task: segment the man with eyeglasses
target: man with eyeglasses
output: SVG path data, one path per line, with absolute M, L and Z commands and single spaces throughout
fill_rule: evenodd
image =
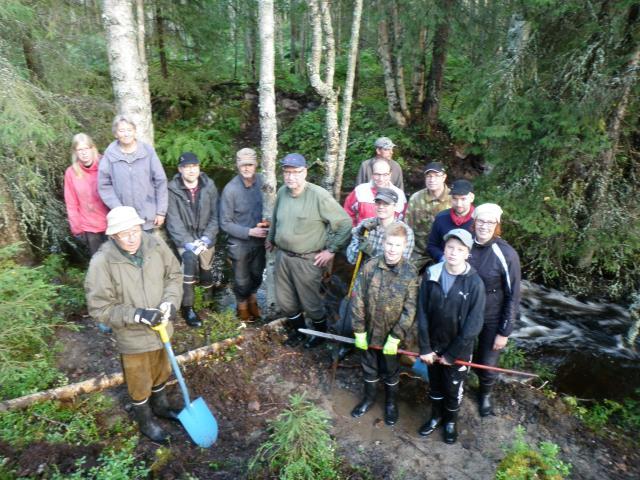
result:
M 421 272 L 430 260 L 427 251 L 428 238 L 435 218 L 438 213 L 451 207 L 450 190 L 445 183 L 447 176 L 443 164 L 439 162 L 431 162 L 424 168 L 425 182 L 425 188 L 415 193 L 410 197 L 405 219 L 406 223 L 413 229 L 415 237 L 415 247 L 412 254 L 412 263 Z
M 194 287 L 198 277 L 206 296 L 210 297 L 214 283 L 213 264 L 216 238 L 218 231 L 218 192 L 213 180 L 200 170 L 199 160 L 196 155 L 190 152 L 185 152 L 179 156 L 178 172 L 168 184 L 169 202 L 166 225 L 169 235 L 181 257 L 184 278 L 183 283 L 184 296 L 182 300 L 181 313 L 187 325 L 194 327 L 202 326 L 201 320 L 193 308 L 195 296 Z
M 376 154 L 373 158 L 363 161 L 361 165 L 355 181 L 356 185 L 367 183 L 373 178 L 373 164 L 378 160 L 382 160 L 389 164 L 390 174 L 390 182 L 401 190 L 404 190 L 403 177 L 403 173 L 401 167 L 396 161 L 392 159 L 395 145 L 389 137 L 379 137 L 374 143 L 375 150 Z
M 155 442 L 164 442 L 168 435 L 157 422 L 155 417 L 159 417 L 176 420 L 178 411 L 170 406 L 164 389 L 171 372 L 169 361 L 159 335 L 151 328 L 165 322 L 170 337 L 173 331 L 172 323 L 182 296 L 182 276 L 179 264 L 174 254 L 160 238 L 141 229 L 145 222 L 132 207 L 120 206 L 111 210 L 107 216 L 107 226 L 106 233 L 110 238 L 91 259 L 85 281 L 86 300 L 90 316 L 96 320 L 111 327 L 120 353 L 122 366 L 135 417 L 141 432 Z
M 473 224 L 473 220 L 472 216 L 474 209 L 473 203 L 474 199 L 474 189 L 472 183 L 464 179 L 460 179 L 453 182 L 449 192 L 451 201 L 451 208 L 438 213 L 435 218 L 428 239 L 427 250 L 432 259 L 437 263 L 444 261 L 444 246 L 445 242 L 444 237 L 448 232 L 454 229 L 463 229 L 470 232 Z
M 396 218 L 402 219 L 407 205 L 406 197 L 403 191 L 391 183 L 391 172 L 389 163 L 384 160 L 376 160 L 372 166 L 372 177 L 371 181 L 357 185 L 355 189 L 345 198 L 344 208 L 351 218 L 353 227 L 357 226 L 359 223 L 368 218 L 372 218 L 376 216 L 376 211 L 375 196 L 380 188 L 391 189 L 397 196 L 397 202 L 395 202 L 395 214 Z
M 294 330 L 287 341 L 287 345 L 296 345 L 305 338 L 297 329 L 305 327 L 305 313 L 315 330 L 326 331 L 327 322 L 321 283 L 324 271 L 334 258 L 335 252 L 343 248 L 348 241 L 351 225 L 349 217 L 329 193 L 321 187 L 306 181 L 307 167 L 305 157 L 298 153 L 290 153 L 281 160 L 285 185 L 277 193 L 270 230 L 265 245 L 268 252 L 276 248 L 275 273 L 275 292 L 277 305 L 288 318 L 288 326 Z M 304 348 L 313 348 L 324 342 L 323 338 L 312 336 L 305 343 Z

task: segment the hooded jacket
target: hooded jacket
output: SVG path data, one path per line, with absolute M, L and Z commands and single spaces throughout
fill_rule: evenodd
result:
M 158 334 L 146 325 L 135 323 L 134 316 L 136 308 L 156 308 L 163 302 L 170 302 L 177 307 L 181 305 L 183 280 L 179 264 L 175 256 L 164 242 L 151 234 L 142 232 L 141 248 L 143 259 L 141 267 L 134 264 L 117 246 L 114 240 L 106 241 L 91 260 L 85 281 L 85 289 L 88 311 L 92 318 L 111 327 L 113 331 L 120 353 L 127 354 L 142 353 L 162 349 L 163 345 Z M 167 332 L 171 336 L 174 329 L 170 322 L 167 326 Z
M 153 228 L 156 215 L 167 215 L 167 178 L 159 159 L 153 147 L 137 140 L 137 149 L 133 154 L 129 155 L 122 152 L 116 140 L 108 146 L 100 163 L 98 181 L 98 191 L 104 203 L 111 209 L 120 206 L 130 206 L 136 209 L 138 214 L 145 222 L 143 229 L 148 230 Z
M 469 262 L 476 270 L 482 279 L 486 290 L 486 302 L 484 318 L 485 324 L 498 324 L 498 334 L 507 337 L 512 333 L 514 323 L 518 315 L 521 296 L 520 288 L 521 276 L 520 261 L 517 252 L 505 241 L 499 237 L 484 244 L 474 243 Z M 507 271 L 496 254 L 495 248 L 499 248 L 506 263 Z
M 219 229 L 218 224 L 218 192 L 214 182 L 204 173 L 200 174 L 198 182 L 199 191 L 196 197 L 195 209 L 192 207 L 190 190 L 185 186 L 180 173 L 177 173 L 169 183 L 169 204 L 166 222 L 166 227 L 170 236 L 176 247 L 181 248 L 185 243 L 194 241 L 202 236 L 207 236 L 215 244 L 216 237 Z
M 469 359 L 473 351 L 475 340 L 482 328 L 485 305 L 485 291 L 483 283 L 480 277 L 473 267 L 469 265 L 465 273 L 458 275 L 446 296 L 440 282 L 443 268 L 445 264 L 441 262 L 430 267 L 425 271 L 420 288 L 417 313 L 419 347 L 421 355 L 436 352 L 444 357 L 450 363 L 457 359 Z
M 109 210 L 98 194 L 98 170 L 99 160 L 95 160 L 89 168 L 85 167 L 82 163 L 78 162 L 79 167 L 84 175 L 78 176 L 72 166 L 66 169 L 64 179 L 64 195 L 70 230 L 73 235 L 79 235 L 85 232 L 96 233 L 104 233 L 107 225 L 106 216 Z

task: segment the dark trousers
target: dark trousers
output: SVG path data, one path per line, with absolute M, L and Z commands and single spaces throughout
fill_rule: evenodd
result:
M 88 249 L 91 256 L 93 256 L 104 242 L 108 239 L 104 232 L 98 233 L 88 232 L 84 232 L 79 235 L 75 237 L 82 242 Z
M 361 351 L 361 364 L 363 371 L 365 382 L 374 382 L 382 379 L 386 385 L 396 385 L 399 381 L 399 364 L 397 355 L 384 355 L 381 351 L 370 349 L 365 351 Z
M 430 388 L 429 395 L 432 400 L 444 400 L 444 405 L 447 410 L 453 412 L 458 411 L 463 397 L 464 387 L 464 382 L 468 374 L 469 368 L 465 366 L 454 365 L 450 366 L 446 366 L 438 363 L 429 366 L 429 374 Z
M 228 250 L 232 263 L 234 278 L 233 291 L 239 301 L 244 301 L 257 291 L 262 282 L 262 278 L 265 265 L 265 249 L 263 245 L 250 245 L 237 243 L 235 244 L 230 244 Z
M 205 289 L 212 289 L 214 281 L 212 267 L 215 250 L 213 246 L 198 256 L 191 251 L 180 248 L 178 250 L 181 255 L 183 275 L 183 292 L 182 307 L 192 307 L 194 304 L 194 286 L 199 277 L 200 285 Z
M 498 330 L 498 321 L 486 323 L 486 319 L 483 328 L 478 338 L 477 351 L 475 358 L 477 363 L 490 366 L 497 366 L 501 351 L 494 351 L 493 346 Z M 483 369 L 476 369 L 475 371 L 478 376 L 480 385 L 489 388 L 495 383 L 498 373 L 496 372 Z
M 315 322 L 322 321 L 326 317 L 322 282 L 323 268 L 313 265 L 314 254 L 309 254 L 302 257 L 290 256 L 278 248 L 276 253 L 275 272 L 274 271 L 276 304 L 285 316 L 292 317 L 303 311 L 309 319 Z

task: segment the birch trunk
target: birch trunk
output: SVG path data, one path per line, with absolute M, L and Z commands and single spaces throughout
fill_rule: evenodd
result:
M 103 19 L 106 31 L 108 56 L 116 106 L 118 113 L 132 117 L 137 126 L 137 134 L 139 139 L 153 145 L 153 128 L 150 99 L 148 95 L 148 72 L 139 57 L 137 39 L 137 30 L 134 19 L 132 0 L 103 0 Z
M 424 101 L 425 95 L 426 61 L 426 51 L 427 29 L 425 25 L 420 28 L 417 49 L 417 58 L 413 73 L 412 86 L 412 105 L 411 109 L 413 118 L 420 116 L 421 111 L 421 107 Z
M 325 172 L 322 183 L 324 188 L 333 194 L 335 181 L 339 144 L 338 113 L 338 96 L 333 88 L 335 68 L 335 46 L 331 16 L 328 0 L 309 0 L 310 14 L 312 29 L 312 48 L 311 57 L 308 63 L 308 67 L 310 82 L 315 91 L 322 97 L 326 105 L 325 131 L 325 142 L 326 146 L 324 162 Z M 321 78 L 320 71 L 323 47 L 326 52 L 324 79 Z
M 423 112 L 428 125 L 433 126 L 437 121 L 444 74 L 444 69 L 447 52 L 448 41 L 450 30 L 450 15 L 453 3 L 453 0 L 441 0 L 442 18 L 438 24 L 435 32 L 431 66 L 427 82 L 427 95 L 423 107 Z
M 343 95 L 343 100 L 341 114 L 340 139 L 335 182 L 334 187 L 334 196 L 338 202 L 340 201 L 343 176 L 346 157 L 347 146 L 350 122 L 351 109 L 353 98 L 353 92 L 356 75 L 356 66 L 358 62 L 358 58 L 361 18 L 363 6 L 363 0 L 354 0 L 354 6 L 347 69 L 347 73 Z
M 271 222 L 275 201 L 277 183 L 275 169 L 277 154 L 277 125 L 275 99 L 275 84 L 274 61 L 275 54 L 274 39 L 274 0 L 259 0 L 259 36 L 261 52 L 260 59 L 259 100 L 262 164 L 264 179 L 262 190 L 263 200 L 263 217 Z M 268 252 L 265 284 L 266 290 L 267 310 L 275 309 L 274 271 L 275 254 Z
M 393 30 L 393 55 L 392 55 L 394 70 L 394 76 L 400 109 L 406 120 L 410 120 L 410 113 L 408 108 L 404 78 L 404 71 L 402 51 L 403 47 L 403 34 L 402 25 L 399 18 L 398 7 L 398 0 L 391 1 L 391 7 Z
M 384 81 L 389 113 L 394 122 L 398 125 L 402 127 L 406 126 L 406 119 L 401 110 L 397 91 L 393 66 L 392 61 L 389 35 L 387 19 L 383 16 L 378 25 L 378 53 L 383 67 Z

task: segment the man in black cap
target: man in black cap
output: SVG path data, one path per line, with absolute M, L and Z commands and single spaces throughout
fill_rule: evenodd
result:
M 472 183 L 464 179 L 453 181 L 450 191 L 451 203 L 451 208 L 440 212 L 436 216 L 431 229 L 428 240 L 427 250 L 432 259 L 437 263 L 443 260 L 444 252 L 444 236 L 450 231 L 457 228 L 466 230 L 470 232 L 473 224 L 472 214 L 474 209 L 473 203 L 474 199 L 473 187 Z
M 212 270 L 216 237 L 218 232 L 218 192 L 213 180 L 200 171 L 199 159 L 191 151 L 179 155 L 178 172 L 168 184 L 169 196 L 169 204 L 166 222 L 166 226 L 170 237 L 182 258 L 182 267 L 184 276 L 183 285 L 182 315 L 189 326 L 198 327 L 203 324 L 194 309 L 194 286 L 199 276 L 201 286 L 210 294 L 214 281 Z
M 344 247 L 348 240 L 351 227 L 351 221 L 348 215 L 329 193 L 322 188 L 306 181 L 307 169 L 305 157 L 298 153 L 285 155 L 281 162 L 285 185 L 279 189 L 274 207 L 271 226 L 265 245 L 269 251 L 277 247 L 275 269 L 275 287 L 276 301 L 280 310 L 289 318 L 289 324 L 294 330 L 289 343 L 296 344 L 304 338 L 297 329 L 305 326 L 305 313 L 311 321 L 313 329 L 326 332 L 327 322 L 323 298 L 321 294 L 321 282 L 323 271 L 330 263 L 337 251 Z M 312 335 L 305 344 L 305 348 L 314 348 L 325 340 Z
M 412 256 L 412 261 L 415 267 L 420 271 L 426 266 L 430 259 L 427 253 L 427 241 L 435 218 L 438 213 L 451 207 L 450 191 L 445 183 L 447 176 L 443 164 L 439 162 L 431 162 L 424 168 L 425 182 L 425 188 L 413 194 L 410 199 L 405 217 L 406 223 L 413 229 L 415 237 L 415 246 Z

